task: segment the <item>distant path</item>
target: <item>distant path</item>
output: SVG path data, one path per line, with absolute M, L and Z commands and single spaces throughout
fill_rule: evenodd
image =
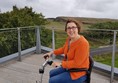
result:
M 105 47 L 93 49 L 90 50 L 90 54 L 91 56 L 96 55 L 98 55 L 106 53 L 111 53 L 112 51 L 112 46 L 109 46 Z M 118 51 L 117 47 L 116 50 L 117 51 Z

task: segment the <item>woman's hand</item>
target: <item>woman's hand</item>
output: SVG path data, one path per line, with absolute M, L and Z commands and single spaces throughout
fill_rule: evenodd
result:
M 56 67 L 57 67 L 61 66 L 61 62 L 53 62 L 51 66 Z
M 52 50 L 51 52 L 49 52 L 45 54 L 44 53 L 44 57 L 43 55 L 44 59 L 46 59 L 50 57 L 52 57 L 50 56 L 54 53 L 53 52 Z

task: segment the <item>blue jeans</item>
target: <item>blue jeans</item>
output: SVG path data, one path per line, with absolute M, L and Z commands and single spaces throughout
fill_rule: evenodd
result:
M 86 75 L 81 77 L 76 80 L 72 80 L 69 72 L 65 69 L 61 67 L 54 69 L 50 71 L 50 74 L 49 83 L 82 83 L 86 80 L 87 76 Z

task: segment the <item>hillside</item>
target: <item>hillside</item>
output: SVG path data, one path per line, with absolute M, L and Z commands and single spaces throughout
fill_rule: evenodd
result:
M 58 29 L 64 29 L 65 23 L 68 19 L 74 19 L 79 21 L 82 22 L 84 28 L 88 28 L 87 27 L 93 24 L 107 22 L 118 22 L 118 19 L 114 19 L 102 18 L 93 18 L 79 17 L 71 17 L 59 16 L 61 17 L 51 18 L 47 18 L 47 19 L 49 23 L 48 26 L 47 24 L 48 28 L 50 27 L 54 27 Z
M 92 24 L 106 22 L 118 22 L 118 19 L 114 19 L 100 18 L 93 18 L 79 17 L 58 17 L 54 19 L 58 20 L 65 21 L 68 19 L 73 19 L 81 21 L 83 24 Z

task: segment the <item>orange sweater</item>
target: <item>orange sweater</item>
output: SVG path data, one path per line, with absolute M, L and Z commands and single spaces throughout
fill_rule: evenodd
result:
M 69 39 L 68 37 L 64 45 L 64 46 L 58 49 L 54 50 L 54 54 L 57 55 L 62 54 L 67 55 L 67 57 L 68 57 L 66 61 L 65 58 L 62 62 L 62 67 L 67 69 L 76 68 L 88 68 L 89 66 L 89 44 L 87 40 L 82 36 L 81 35 L 79 39 L 75 41 L 70 44 L 70 48 L 68 52 L 67 53 L 68 47 L 68 43 Z M 82 72 L 70 72 L 71 77 L 73 80 L 77 79 L 82 76 L 86 74 L 86 72 L 84 71 Z

